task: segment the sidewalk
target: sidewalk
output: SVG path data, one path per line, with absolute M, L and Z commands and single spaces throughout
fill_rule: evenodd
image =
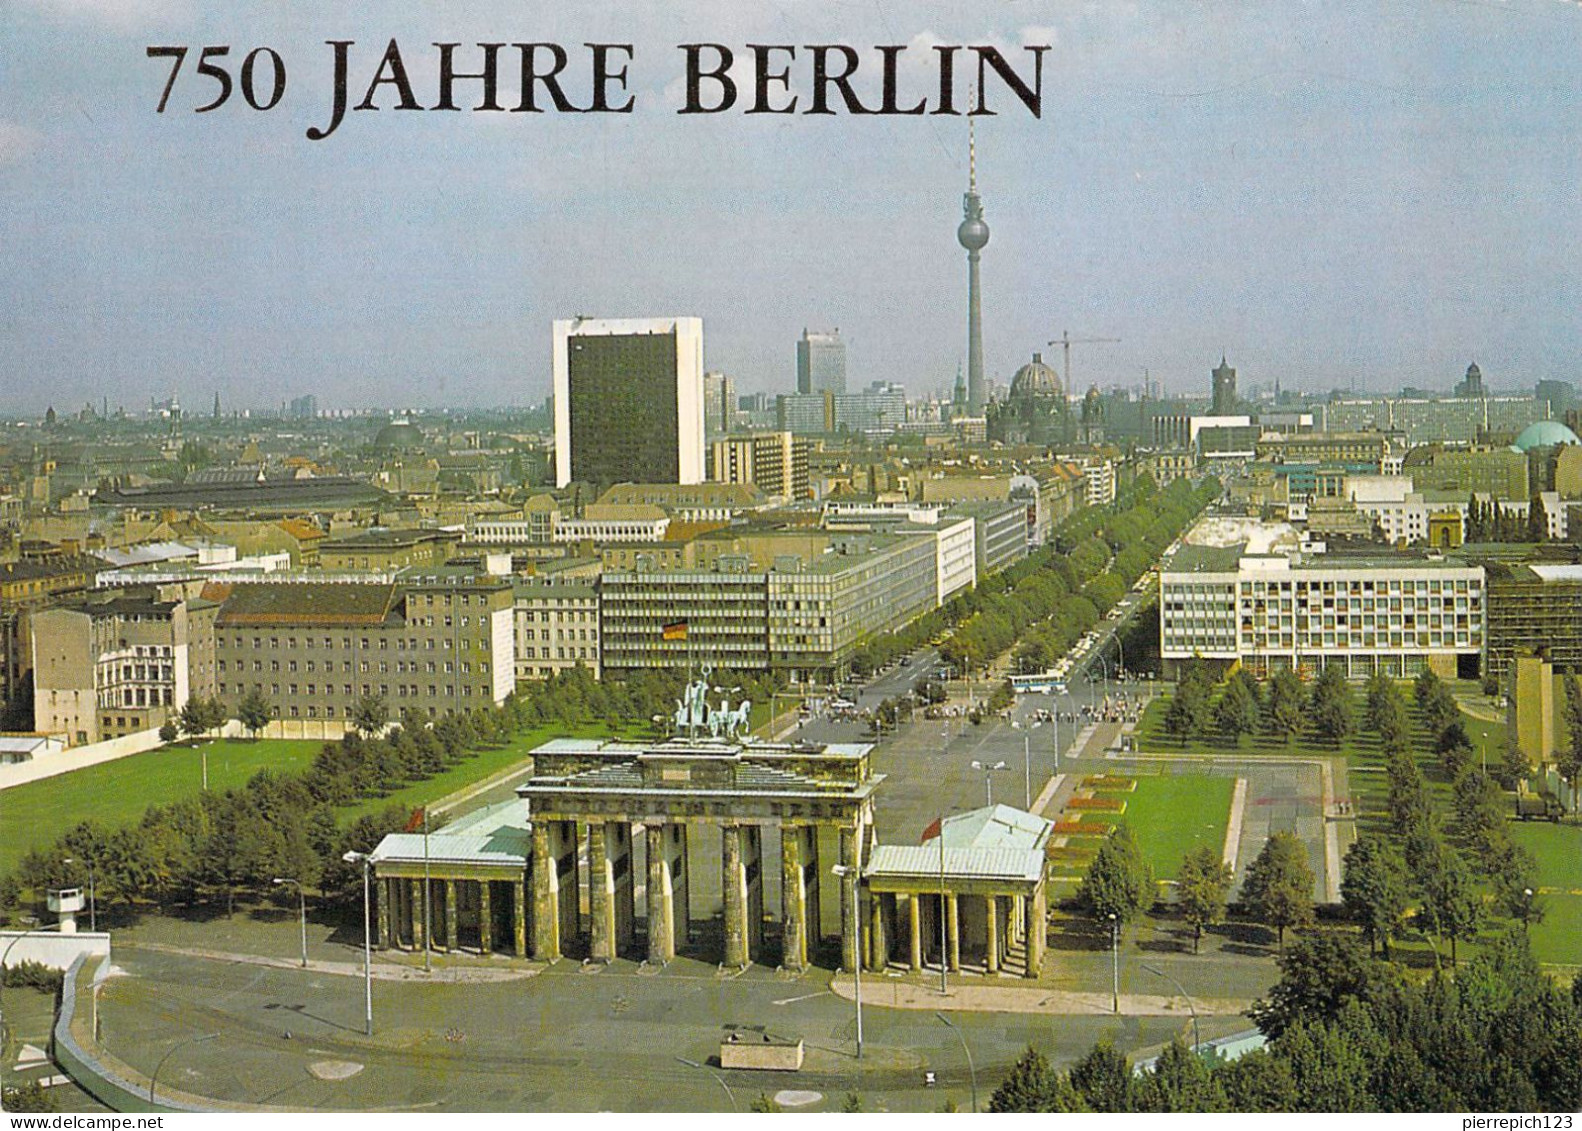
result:
M 1078 992 L 1054 990 L 1013 977 L 993 983 L 978 976 L 951 975 L 947 993 L 941 994 L 936 985 L 923 984 L 904 978 L 877 975 L 864 977 L 864 1005 L 903 1009 L 1063 1015 L 1114 1015 L 1112 994 L 1105 992 Z M 1191 1012 L 1181 995 L 1122 994 L 1119 998 L 1120 1016 L 1172 1016 Z M 1252 999 L 1193 998 L 1199 1016 L 1239 1016 L 1251 1005 Z M 833 975 L 830 991 L 847 1000 L 854 1000 L 854 980 L 844 974 Z
M 456 984 L 498 983 L 535 977 L 543 971 L 543 966 L 538 964 L 508 968 L 480 965 L 452 965 L 449 957 L 440 951 L 432 954 L 433 969 L 431 973 L 417 967 L 377 960 L 372 965 L 371 974 L 375 980 Z M 123 942 L 116 945 L 123 950 L 136 950 L 217 961 L 282 969 L 304 969 L 300 960 L 252 954 L 218 951 L 148 942 Z M 310 972 L 339 976 L 364 976 L 361 962 L 333 962 L 310 958 L 306 968 Z M 411 961 L 421 963 L 421 951 L 410 956 Z

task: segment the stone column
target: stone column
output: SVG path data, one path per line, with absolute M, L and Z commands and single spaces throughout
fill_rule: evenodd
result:
M 1027 901 L 1027 949 L 1026 977 L 1039 978 L 1047 942 L 1047 912 L 1046 903 L 1047 895 L 1042 882 Z
M 559 870 L 554 834 L 559 828 L 559 823 L 541 822 L 533 824 L 531 869 L 534 891 L 532 957 L 540 962 L 554 962 L 561 958 Z
M 920 971 L 922 967 L 922 942 L 921 903 L 918 893 L 913 892 L 908 895 L 910 966 L 913 971 Z
M 479 914 L 480 953 L 486 955 L 491 954 L 493 949 L 493 921 L 491 905 L 491 885 L 489 880 L 478 881 L 480 907 Z
M 457 885 L 455 880 L 447 879 L 444 885 L 446 943 L 446 950 L 453 953 L 459 949 L 459 907 L 457 899 Z
M 515 955 L 519 958 L 526 958 L 528 953 L 527 940 L 527 905 L 525 880 L 515 880 L 511 885 L 513 896 L 513 918 Z
M 987 931 L 986 960 L 986 971 L 992 974 L 999 972 L 1001 955 L 999 902 L 996 896 L 985 896 Z
M 888 965 L 888 941 L 886 937 L 885 923 L 884 894 L 869 891 L 868 906 L 870 920 L 869 943 L 869 970 L 875 973 L 883 973 Z
M 678 950 L 685 947 L 690 937 L 689 872 L 688 849 L 689 841 L 688 826 L 684 823 L 679 822 L 669 827 L 669 840 L 671 881 L 674 894 L 672 906 L 675 935 L 675 945 Z
M 743 828 L 742 842 L 744 871 L 746 879 L 746 917 L 749 961 L 761 961 L 763 952 L 764 922 L 763 841 L 763 828 L 757 825 L 748 825 Z
M 612 821 L 605 824 L 613 890 L 615 955 L 629 951 L 635 946 L 636 924 L 634 858 L 631 823 L 624 821 Z
M 551 831 L 551 843 L 558 875 L 560 919 L 558 932 L 562 948 L 567 940 L 578 939 L 581 934 L 581 912 L 578 857 L 580 844 L 579 830 L 576 821 L 554 822 Z
M 388 949 L 390 945 L 389 935 L 388 904 L 385 881 L 373 879 L 370 881 L 373 903 L 373 923 L 376 934 L 374 945 L 381 949 Z
M 1018 895 L 1012 898 L 1009 940 L 1012 944 L 1022 942 L 1026 916 L 1024 896 Z
M 820 862 L 818 827 L 813 825 L 804 827 L 801 853 L 804 869 L 804 885 L 806 916 L 806 938 L 810 956 L 816 955 L 822 940 L 821 893 L 822 872 Z
M 646 890 L 648 941 L 648 960 L 650 964 L 663 965 L 675 958 L 676 940 L 674 905 L 674 881 L 671 867 L 669 838 L 671 826 L 649 823 L 646 828 L 647 881 Z
M 848 973 L 855 972 L 859 956 L 860 928 L 856 898 L 860 863 L 859 828 L 843 828 L 840 832 L 840 863 L 848 870 L 841 880 L 841 941 L 842 969 Z
M 742 827 L 728 824 L 722 828 L 722 885 L 724 932 L 724 966 L 743 967 L 749 964 L 747 910 L 747 880 L 742 848 Z
M 945 907 L 948 953 L 947 960 L 950 972 L 960 972 L 960 929 L 958 895 L 953 893 L 947 893 Z
M 597 962 L 611 962 L 617 957 L 617 931 L 616 884 L 611 854 L 612 827 L 604 822 L 589 822 L 589 901 L 591 921 L 591 958 Z
M 800 826 L 781 826 L 781 848 L 783 945 L 782 964 L 787 970 L 800 972 L 806 968 L 808 951 L 807 928 L 807 898 L 804 865 L 802 858 L 803 830 Z

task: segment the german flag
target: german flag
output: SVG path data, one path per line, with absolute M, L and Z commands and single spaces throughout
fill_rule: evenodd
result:
M 688 623 L 685 619 L 662 625 L 662 641 L 686 641 L 688 637 Z

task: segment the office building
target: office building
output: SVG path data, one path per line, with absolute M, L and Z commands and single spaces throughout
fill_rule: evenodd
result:
M 1322 555 L 1307 561 L 1282 553 L 1247 554 L 1245 544 L 1225 547 L 1186 545 L 1160 571 L 1161 655 L 1169 675 L 1196 658 L 1230 663 L 1237 660 L 1260 676 L 1285 666 L 1301 671 L 1338 663 L 1349 678 L 1362 679 L 1378 670 L 1395 677 L 1412 677 L 1427 667 L 1443 677 L 1475 677 L 1484 643 L 1484 568 L 1422 557 Z
M 776 430 L 803 435 L 821 435 L 836 431 L 835 394 L 829 391 L 781 395 L 776 398 Z
M 544 679 L 581 665 L 597 679 L 601 673 L 599 595 L 597 578 L 550 575 L 513 579 L 516 673 L 517 680 Z
M 1542 655 L 1561 672 L 1582 676 L 1582 565 L 1570 564 L 1489 562 L 1488 567 L 1488 631 L 1487 660 L 1488 674 L 1506 682 L 1517 658 L 1524 654 Z
M 618 482 L 698 483 L 704 479 L 705 457 L 702 319 L 682 318 L 608 320 L 580 318 L 553 322 L 553 360 L 556 478 L 558 487 L 579 481 L 603 488 Z
M 811 497 L 808 466 L 812 442 L 788 432 L 762 432 L 731 436 L 714 441 L 711 447 L 711 480 L 715 482 L 753 484 L 766 494 L 790 501 L 804 500 Z
M 510 582 L 462 565 L 407 570 L 396 583 L 250 584 L 204 591 L 223 600 L 215 627 L 218 694 L 232 706 L 251 690 L 269 700 L 275 718 L 348 721 L 362 696 L 383 698 L 394 720 L 411 722 L 500 704 L 513 689 L 516 675 L 514 605 Z
M 829 332 L 811 332 L 806 329 L 796 343 L 797 392 L 803 394 L 829 392 L 838 394 L 846 392 L 846 349 L 837 329 Z
M 732 430 L 737 409 L 734 381 L 727 375 L 718 371 L 704 374 L 705 429 L 708 436 L 724 435 Z

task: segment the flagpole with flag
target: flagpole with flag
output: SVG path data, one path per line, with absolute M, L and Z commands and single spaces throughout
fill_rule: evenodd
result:
M 693 655 L 690 638 L 688 620 L 683 618 L 662 625 L 661 636 L 663 642 L 682 642 L 686 645 L 687 665 L 687 675 L 686 684 L 689 689 L 693 679 Z M 692 722 L 690 708 L 686 701 L 686 694 L 684 690 L 682 702 L 687 714 L 689 734 L 695 733 L 695 727 Z

